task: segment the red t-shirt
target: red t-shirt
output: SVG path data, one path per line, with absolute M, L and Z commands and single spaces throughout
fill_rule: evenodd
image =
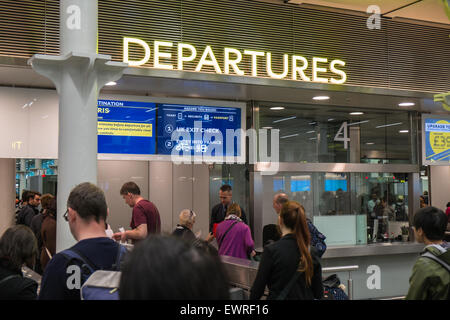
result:
M 446 211 L 447 219 L 448 219 L 448 223 L 450 223 L 450 207 L 447 207 Z
M 147 200 L 143 199 L 136 204 L 133 208 L 132 215 L 132 219 L 130 225 L 132 229 L 138 228 L 137 227 L 142 224 L 147 224 L 147 230 L 148 234 L 155 233 L 159 234 L 161 227 L 160 216 L 158 210 L 155 205 L 151 202 Z

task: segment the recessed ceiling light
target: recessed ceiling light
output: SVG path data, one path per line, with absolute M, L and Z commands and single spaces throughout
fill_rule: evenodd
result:
M 368 142 L 365 144 L 370 145 L 374 145 L 376 143 L 372 142 Z
M 408 130 L 400 130 L 399 133 L 407 133 L 410 131 Z
M 351 112 L 350 115 L 362 115 L 365 113 L 361 112 Z
M 117 83 L 113 81 L 106 83 L 106 86 L 113 86 L 117 85 Z
M 416 104 L 412 102 L 402 102 L 404 103 L 400 103 L 399 106 L 402 107 L 406 107 L 413 106 Z
M 270 110 L 282 110 L 286 108 L 283 107 L 271 107 Z
M 328 96 L 316 96 L 312 98 L 314 99 L 312 100 L 328 100 L 331 98 Z
M 269 126 L 267 127 L 262 127 L 262 129 L 268 129 L 266 130 L 271 129 L 272 129 L 274 128 Z

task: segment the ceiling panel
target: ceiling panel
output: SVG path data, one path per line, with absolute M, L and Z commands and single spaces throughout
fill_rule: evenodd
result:
M 292 0 L 288 2 L 301 5 L 303 4 L 321 6 L 355 11 L 366 12 L 369 6 L 376 5 L 380 7 L 382 15 L 384 14 L 401 7 L 408 6 L 406 7 L 386 15 L 386 17 L 395 18 L 402 18 L 425 21 L 450 25 L 450 21 L 445 12 L 443 2 L 442 0 L 423 0 L 413 4 L 415 0 Z M 411 3 L 413 5 L 406 6 Z

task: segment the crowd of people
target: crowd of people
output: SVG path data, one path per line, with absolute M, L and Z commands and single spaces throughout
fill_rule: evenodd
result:
M 37 192 L 24 191 L 16 216 L 16 225 L 8 229 L 0 239 L 0 299 L 80 300 L 80 287 L 95 270 L 121 270 L 119 294 L 120 299 L 161 299 L 165 300 L 188 299 L 230 299 L 228 278 L 220 256 L 259 260 L 257 275 L 250 290 L 250 299 L 257 300 L 263 296 L 266 286 L 269 291 L 268 300 L 311 300 L 324 298 L 321 258 L 326 249 L 325 238 L 308 219 L 304 207 L 299 202 L 290 200 L 286 194 L 281 193 L 274 195 L 273 206 L 278 224 L 265 226 L 263 233 L 264 250 L 258 259 L 244 210 L 232 200 L 232 187 L 224 184 L 219 191 L 220 203 L 212 208 L 210 232 L 204 240 L 194 233 L 193 229 L 197 215 L 193 210 L 185 209 L 179 213 L 179 222 L 172 234 L 161 234 L 161 222 L 158 209 L 151 201 L 144 199 L 137 184 L 133 182 L 126 182 L 119 191 L 126 204 L 132 207 L 131 230 L 124 230 L 107 236 L 107 223 L 108 209 L 104 193 L 100 188 L 90 183 L 82 183 L 73 188 L 67 200 L 67 208 L 64 217 L 77 244 L 56 254 L 56 198 L 49 194 L 42 195 Z M 450 262 L 450 246 L 444 239 L 450 208 L 449 202 L 446 216 L 442 210 L 428 206 L 422 208 L 414 215 L 414 228 L 417 240 L 426 245 L 423 253 L 414 266 L 406 299 L 445 299 L 449 297 L 450 285 L 448 266 Z M 25 265 L 43 274 L 39 294 L 37 283 L 23 276 L 21 268 Z M 77 281 L 68 270 L 72 266 L 77 266 L 82 273 Z M 135 247 L 129 252 L 120 242 L 131 240 Z M 378 205 L 374 198 L 373 211 Z M 215 238 L 217 247 L 211 243 Z M 43 209 L 38 211 L 39 203 Z

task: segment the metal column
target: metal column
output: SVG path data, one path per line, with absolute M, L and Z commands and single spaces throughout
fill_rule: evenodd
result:
M 29 61 L 35 71 L 47 77 L 53 81 L 59 95 L 59 132 L 58 155 L 58 198 L 57 202 L 59 219 L 57 219 L 57 248 L 58 252 L 74 244 L 74 240 L 69 230 L 69 226 L 62 216 L 66 210 L 67 199 L 71 189 L 81 182 L 97 183 L 97 102 L 99 91 L 107 82 L 116 80 L 121 77 L 126 64 L 110 61 L 112 57 L 97 54 L 98 0 L 61 0 L 60 5 L 60 56 L 34 55 Z

